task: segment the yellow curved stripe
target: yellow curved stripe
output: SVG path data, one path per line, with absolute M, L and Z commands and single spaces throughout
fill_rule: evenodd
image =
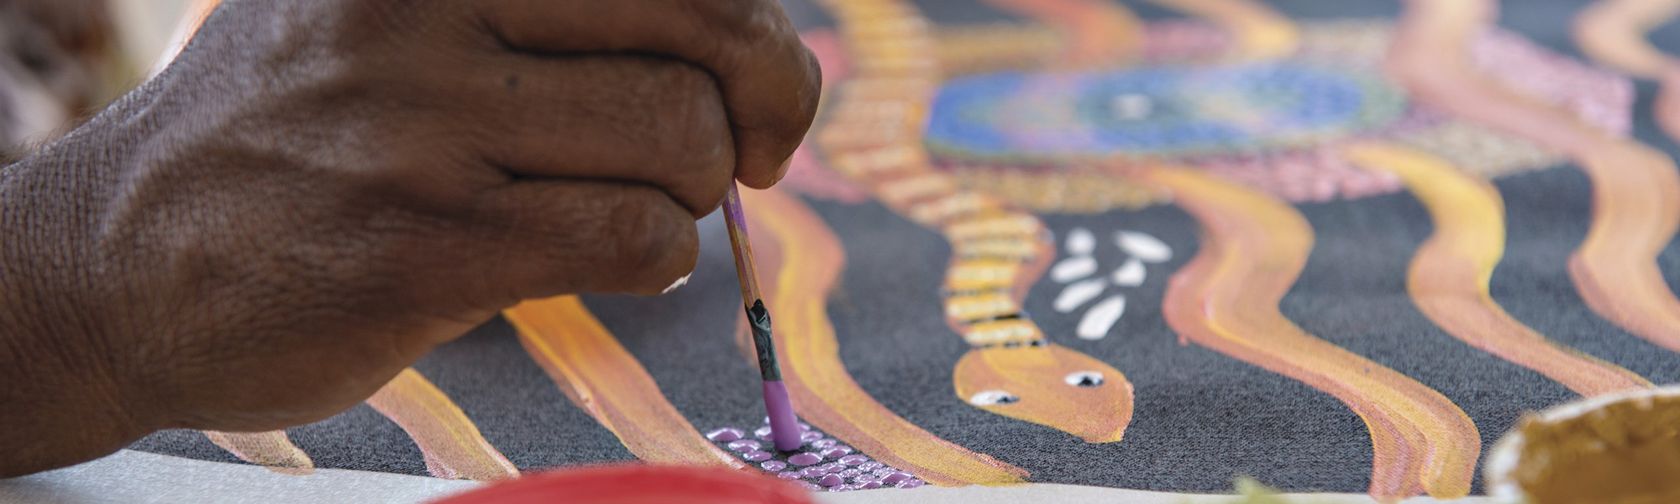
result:
M 314 469 L 313 461 L 309 456 L 290 441 L 285 431 L 274 431 L 251 433 L 241 433 L 210 431 L 202 431 L 210 441 L 245 462 L 266 467 L 273 471 L 285 474 L 303 475 L 312 473 Z
M 1599 0 L 1583 10 L 1577 17 L 1574 29 L 1574 36 L 1583 53 L 1599 62 L 1636 76 L 1649 79 L 1660 79 L 1666 72 L 1676 67 L 1675 62 L 1645 38 L 1648 32 L 1668 22 L 1680 13 L 1680 0 Z
M 1195 171 L 1160 168 L 1147 171 L 1142 177 L 1172 192 L 1175 201 L 1202 224 L 1205 240 L 1198 255 L 1170 281 L 1163 310 L 1169 324 L 1184 339 L 1301 382 L 1336 397 L 1364 420 L 1372 438 L 1373 461 L 1370 494 L 1381 499 L 1404 497 L 1422 492 L 1445 499 L 1467 495 L 1481 445 L 1478 431 L 1467 415 L 1441 394 L 1401 374 L 1304 332 L 1278 312 L 1278 303 L 1295 282 L 1313 246 L 1313 234 L 1306 220 L 1292 207 L 1272 197 Z
M 1225 28 L 1236 40 L 1237 53 L 1231 56 L 1240 61 L 1266 60 L 1284 57 L 1294 53 L 1300 44 L 1300 33 L 1295 24 L 1287 17 L 1256 0 L 1153 0 L 1155 3 L 1206 19 Z
M 1553 342 L 1507 314 L 1491 297 L 1488 285 L 1505 249 L 1505 211 L 1499 191 L 1489 182 L 1468 175 L 1441 159 L 1403 146 L 1380 144 L 1364 144 L 1347 147 L 1345 153 L 1355 164 L 1396 175 L 1430 212 L 1436 231 L 1416 252 L 1408 276 L 1408 290 L 1419 309 L 1448 333 L 1474 347 L 1537 372 L 1585 396 L 1651 386 L 1650 382 L 1630 371 Z
M 1469 42 L 1491 24 L 1495 6 L 1487 0 L 1416 0 L 1408 2 L 1401 31 L 1392 51 L 1389 67 L 1415 97 L 1449 113 L 1511 132 L 1567 152 L 1592 180 L 1594 213 L 1588 235 L 1569 260 L 1570 275 L 1586 304 L 1603 318 L 1655 344 L 1680 352 L 1680 303 L 1665 282 L 1655 260 L 1680 228 L 1680 175 L 1669 156 L 1637 142 L 1598 130 L 1566 111 L 1507 89 L 1481 74 L 1468 55 Z
M 911 472 L 930 483 L 947 486 L 1019 483 L 1028 475 L 1027 471 L 943 440 L 889 411 L 855 383 L 839 357 L 839 345 L 827 312 L 828 296 L 844 263 L 844 252 L 826 224 L 795 198 L 776 190 L 742 192 L 745 205 L 753 209 L 749 216 L 757 232 L 755 250 L 774 249 L 766 255 L 780 258 L 767 272 L 764 293 L 767 306 L 775 316 L 775 337 L 785 382 L 798 412 L 805 420 L 884 463 Z
M 1059 65 L 1074 68 L 1085 68 L 1122 65 L 1135 61 L 1143 52 L 1144 23 L 1132 12 L 1116 0 L 986 0 L 991 4 L 1040 21 L 1059 30 L 1067 41 L 1058 60 Z
M 459 407 L 434 385 L 412 368 L 407 368 L 368 399 L 367 404 L 390 419 L 405 431 L 422 451 L 429 473 L 439 478 L 452 479 L 492 480 L 516 477 L 520 473 L 504 456 L 484 439 L 477 428 Z
M 614 434 L 631 453 L 643 461 L 653 464 L 711 466 L 745 468 L 746 464 L 718 448 L 702 436 L 668 400 L 645 369 L 588 310 L 575 295 L 542 300 L 528 301 L 504 311 L 504 316 L 519 332 L 521 341 L 533 359 L 542 366 L 570 400 Z

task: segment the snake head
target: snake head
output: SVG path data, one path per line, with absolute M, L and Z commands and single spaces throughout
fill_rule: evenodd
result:
M 969 351 L 958 363 L 954 373 L 954 384 L 959 397 L 972 405 L 996 414 L 1057 429 L 1093 443 L 1117 442 L 1121 439 L 1132 415 L 1133 387 L 1119 371 L 1103 362 L 1073 350 L 1039 341 L 1028 345 L 986 347 Z

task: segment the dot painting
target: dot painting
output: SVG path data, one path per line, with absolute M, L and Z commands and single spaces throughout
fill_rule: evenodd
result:
M 734 453 L 760 470 L 775 477 L 797 483 L 811 490 L 836 492 L 885 488 L 916 488 L 926 483 L 911 474 L 881 463 L 828 436 L 804 423 L 800 423 L 802 444 L 798 449 L 788 452 L 779 452 L 769 445 L 770 429 L 767 418 L 764 425 L 750 432 L 731 427 L 714 429 L 705 434 L 707 439 Z
M 205 460 L 238 460 L 300 478 L 321 467 L 491 481 L 542 468 L 630 461 L 747 470 L 819 492 L 1037 484 L 1079 485 L 1191 495 L 1226 492 L 1241 475 L 1292 493 L 1365 494 L 1385 503 L 1419 496 L 1452 499 L 1486 492 L 1478 469 L 1495 437 L 1528 412 L 1569 400 L 1680 382 L 1680 302 L 1671 289 L 1680 194 L 1672 132 L 1680 131 L 1673 56 L 1632 36 L 1670 21 L 1620 12 L 1629 2 L 1525 1 L 1499 16 L 1493 0 L 1278 2 L 1259 0 L 1150 0 L 1151 8 L 1110 0 L 789 0 L 826 80 L 821 110 L 783 185 L 741 194 L 785 384 L 802 422 L 798 450 L 775 451 L 768 426 L 739 423 L 759 409 L 758 377 L 738 307 L 731 260 L 702 221 L 702 256 L 691 281 L 662 297 L 572 296 L 528 301 L 403 373 L 363 407 L 315 425 L 264 433 L 165 431 L 132 448 Z

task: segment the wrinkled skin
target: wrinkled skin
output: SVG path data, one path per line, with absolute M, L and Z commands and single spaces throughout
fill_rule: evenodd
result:
M 698 249 L 694 219 L 715 209 L 734 179 L 760 189 L 774 183 L 811 122 L 820 86 L 815 64 L 774 0 L 288 0 L 234 0 L 220 7 L 175 65 L 57 143 L 0 173 L 0 384 L 0 476 L 23 474 L 95 458 L 160 428 L 264 431 L 322 419 L 356 404 L 420 356 L 522 299 L 580 292 L 657 293 L 693 269 Z

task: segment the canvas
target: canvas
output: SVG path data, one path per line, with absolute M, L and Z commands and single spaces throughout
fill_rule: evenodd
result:
M 360 407 L 323 422 L 271 433 L 162 432 L 135 444 L 131 450 L 229 464 L 252 464 L 300 482 L 344 469 L 453 479 L 492 480 L 546 468 L 635 460 L 759 470 L 821 490 L 888 493 L 895 487 L 1060 484 L 1174 493 L 1225 493 L 1243 476 L 1291 492 L 1450 499 L 1483 492 L 1478 466 L 1491 443 L 1527 412 L 1580 397 L 1680 382 L 1680 249 L 1671 245 L 1680 219 L 1674 136 L 1680 133 L 1679 73 L 1680 31 L 1660 27 L 1677 9 L 1664 1 L 1309 0 L 790 0 L 786 6 L 824 67 L 825 95 L 820 115 L 787 180 L 773 190 L 743 194 L 782 369 L 815 462 L 765 451 L 763 408 L 725 229 L 717 216 L 702 221 L 703 255 L 688 285 L 660 298 L 589 296 L 529 301 L 421 361 Z

